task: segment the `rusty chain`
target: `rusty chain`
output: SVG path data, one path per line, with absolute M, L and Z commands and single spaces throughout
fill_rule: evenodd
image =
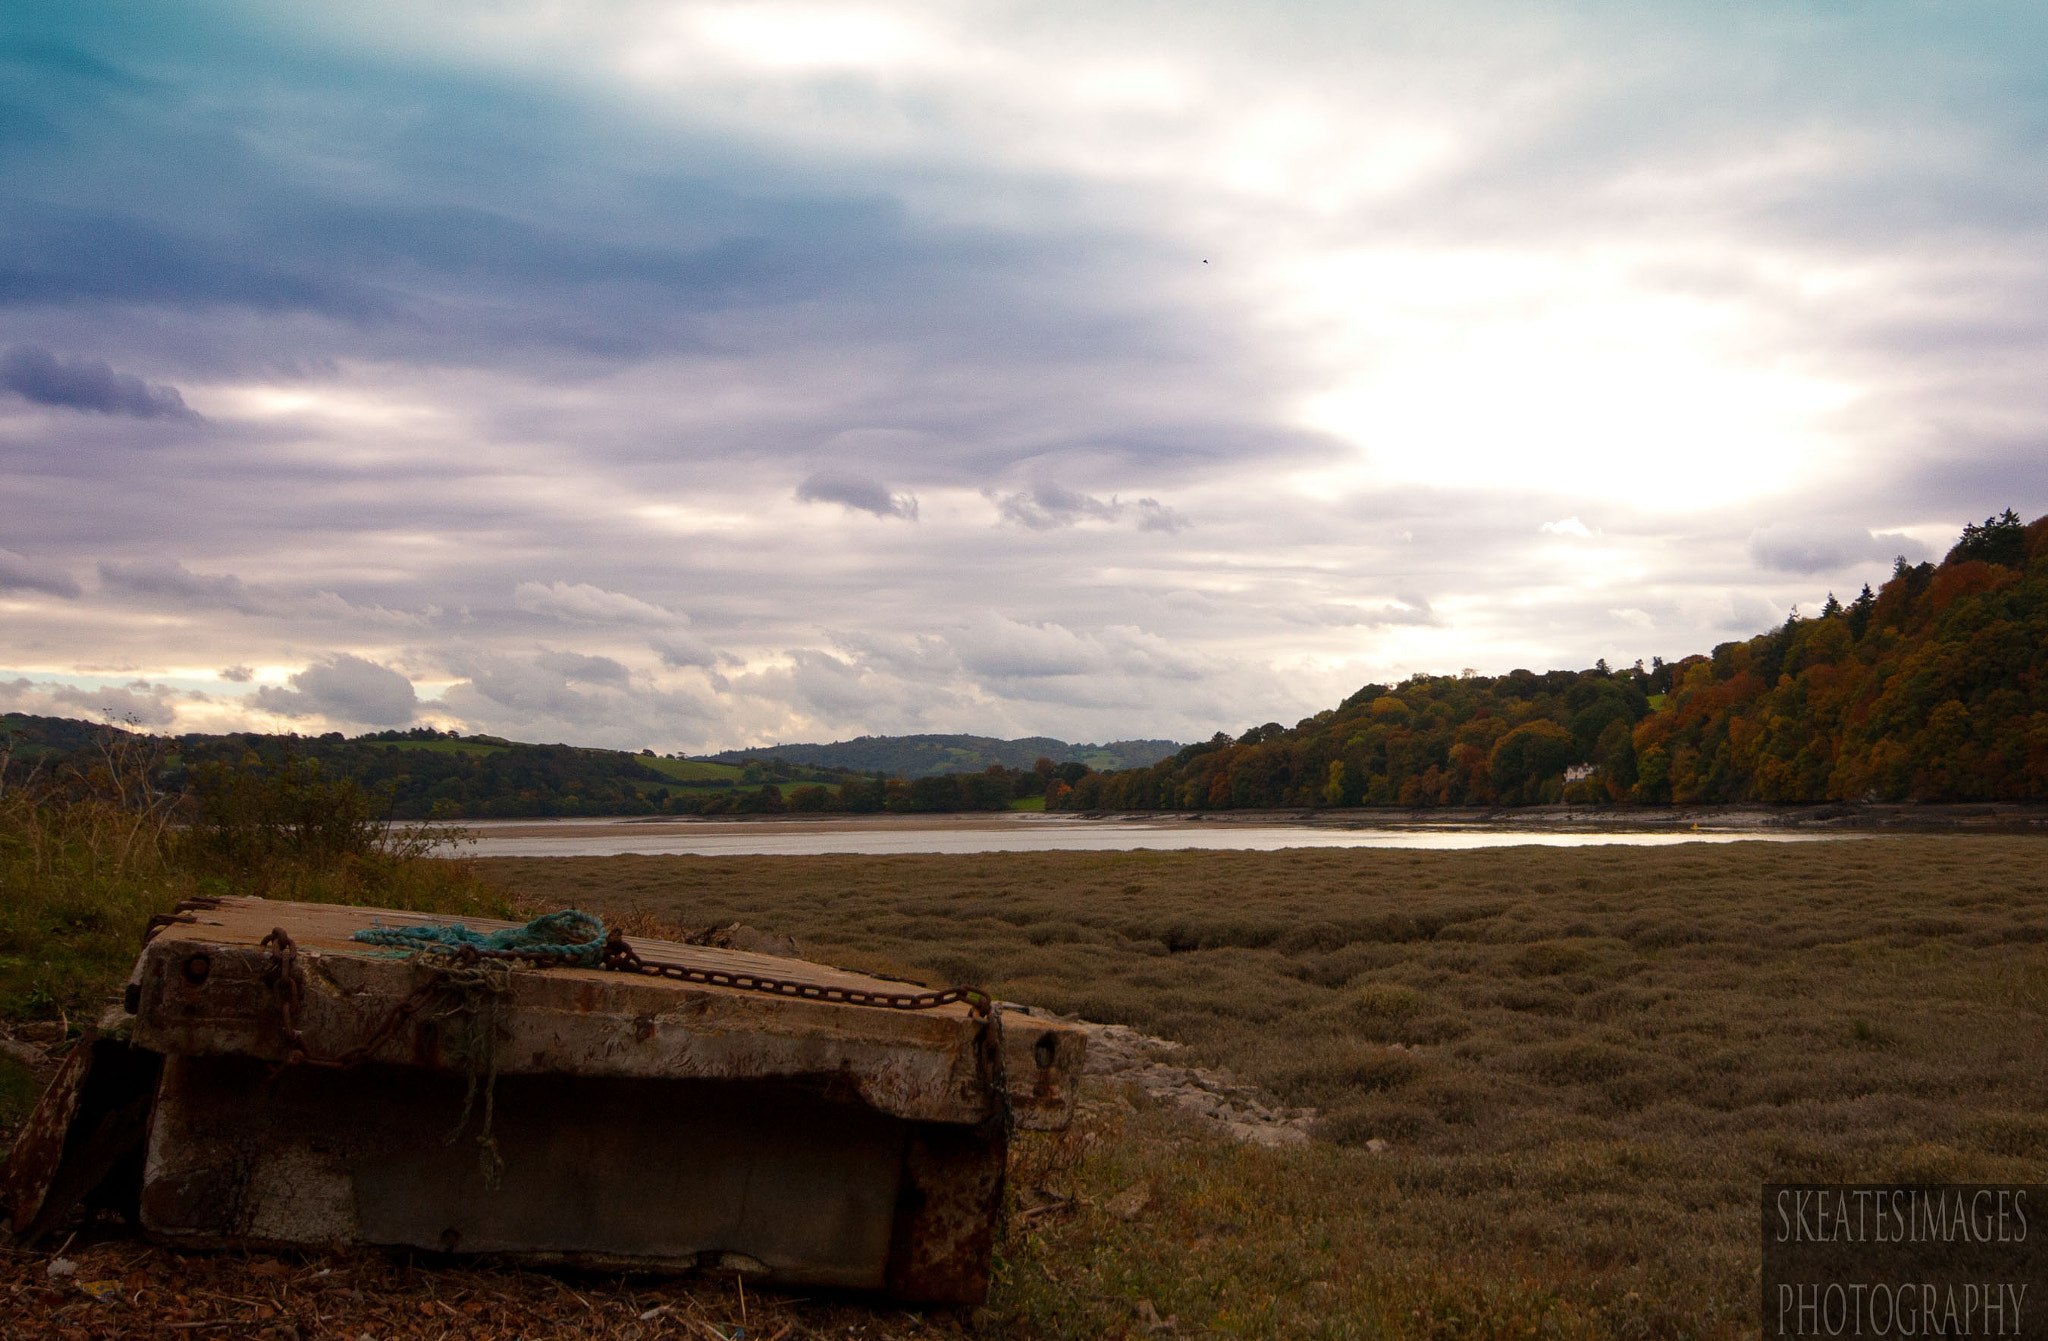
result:
M 962 987 L 914 992 L 880 992 L 770 977 L 746 972 L 694 968 L 666 963 L 650 963 L 639 956 L 614 927 L 601 947 L 599 965 L 606 970 L 654 976 L 704 985 L 822 1002 L 904 1010 L 927 1010 L 958 1003 L 967 1004 L 976 1017 L 988 1017 L 993 999 L 979 989 Z M 495 950 L 462 944 L 448 956 L 466 967 L 487 959 L 521 962 L 536 968 L 587 967 L 588 963 L 568 956 L 540 954 L 515 949 Z
M 680 965 L 648 962 L 639 956 L 616 928 L 610 930 L 600 952 L 600 966 L 608 971 L 633 973 L 737 990 L 758 992 L 799 999 L 902 1010 L 927 1010 L 958 1003 L 967 1004 L 975 1017 L 987 1017 L 993 1001 L 985 991 L 964 987 L 903 993 L 879 992 L 778 978 L 742 972 L 692 968 Z M 449 956 L 464 966 L 491 959 L 523 962 L 537 968 L 587 966 L 565 956 L 537 955 L 517 950 L 490 950 L 463 944 Z
M 271 954 L 271 964 L 263 978 L 278 1008 L 282 1034 L 288 1046 L 290 1059 L 294 1061 L 311 1061 L 297 1025 L 304 989 L 295 943 L 283 928 L 276 928 L 260 942 Z
M 326 1069 L 353 1070 L 400 1030 L 402 1026 L 436 997 L 442 985 L 438 974 L 397 1004 L 370 1037 L 351 1051 L 338 1058 L 318 1058 L 309 1053 L 298 1027 L 298 1017 L 304 994 L 303 972 L 294 942 L 281 926 L 262 939 L 261 945 L 271 951 L 272 963 L 264 979 L 278 1008 L 282 1034 L 290 1050 L 286 1064 L 312 1066 Z
M 903 1010 L 924 1010 L 965 1003 L 975 1018 L 990 1017 L 994 1003 L 986 991 L 963 987 L 917 992 L 893 993 L 783 979 L 740 972 L 702 969 L 643 960 L 614 928 L 602 948 L 601 965 L 608 970 L 820 1002 Z M 298 1027 L 304 996 L 304 972 L 294 940 L 279 926 L 259 942 L 272 956 L 264 980 L 278 1009 L 281 1033 L 288 1048 L 287 1063 L 350 1071 L 361 1064 L 435 998 L 443 985 L 438 974 L 395 1006 L 369 1038 L 340 1058 L 320 1058 L 311 1054 Z M 485 960 L 518 960 L 542 969 L 569 962 L 558 956 L 529 956 L 510 951 L 488 951 L 465 945 L 447 958 L 467 968 Z
M 692 968 L 681 965 L 649 962 L 641 958 L 614 928 L 602 949 L 602 965 L 609 970 L 655 976 L 705 985 L 825 1002 L 906 1010 L 927 1010 L 958 1003 L 966 1003 L 975 1017 L 987 1017 L 993 1004 L 989 994 L 979 989 L 962 987 L 912 993 L 891 993 L 774 978 L 740 972 Z

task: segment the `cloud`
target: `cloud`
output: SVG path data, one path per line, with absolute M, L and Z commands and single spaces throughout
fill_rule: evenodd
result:
M 630 682 L 630 672 L 624 664 L 609 657 L 585 655 L 567 651 L 548 651 L 537 654 L 533 662 L 541 668 L 558 674 L 566 681 L 608 685 L 622 685 Z
M 1084 520 L 1112 522 L 1125 511 L 1125 505 L 1113 497 L 1108 502 L 1071 490 L 1051 482 L 1040 482 L 1029 489 L 1004 495 L 990 494 L 1001 519 L 1032 530 L 1043 530 L 1073 526 Z
M 548 584 L 529 581 L 518 584 L 514 591 L 515 605 L 527 612 L 570 622 L 598 624 L 638 624 L 665 625 L 688 622 L 685 618 L 663 608 L 632 596 L 583 583 L 573 584 L 560 581 Z
M 254 671 L 252 667 L 245 665 L 236 665 L 219 670 L 218 675 L 222 680 L 233 683 L 247 683 L 253 679 Z
M 331 720 L 382 727 L 400 727 L 415 720 L 419 702 L 410 679 L 396 670 L 347 653 L 336 653 L 289 677 L 289 690 L 265 685 L 252 697 L 257 708 L 288 717 L 322 716 Z
M 1903 533 L 1877 533 L 1851 527 L 1812 526 L 1795 523 L 1777 523 L 1753 530 L 1748 543 L 1749 557 L 1761 567 L 1781 572 L 1809 575 L 1834 572 L 1856 565 L 1891 560 L 1900 554 L 1915 562 L 1926 556 L 1926 546 Z
M 184 405 L 180 392 L 172 386 L 150 384 L 132 375 L 118 372 L 102 361 L 83 359 L 68 362 L 37 345 L 18 345 L 0 353 L 0 385 L 36 404 L 148 419 L 161 418 L 197 421 L 199 416 Z
M 918 501 L 912 494 L 895 495 L 881 483 L 859 476 L 828 472 L 817 472 L 805 479 L 796 489 L 795 496 L 799 501 L 837 503 L 849 509 L 861 511 L 883 518 L 893 517 L 915 522 L 918 516 Z
M 439 610 L 431 606 L 422 613 L 354 603 L 329 590 L 302 596 L 276 587 L 248 584 L 235 574 L 204 574 L 192 572 L 181 561 L 153 559 L 133 561 L 100 561 L 98 570 L 103 587 L 111 591 L 202 609 L 222 609 L 245 615 L 283 619 L 346 620 L 388 627 L 419 627 Z
M 1008 680 L 1096 676 L 1137 676 L 1167 680 L 1196 679 L 1213 666 L 1207 658 L 1179 647 L 1158 635 L 1130 625 L 1113 625 L 1097 630 L 1077 629 L 1054 622 L 1033 623 L 986 613 L 947 637 L 966 669 L 986 678 Z
M 771 740 L 801 739 L 822 731 L 843 734 L 902 734 L 928 730 L 977 702 L 971 688 L 953 681 L 904 676 L 897 667 L 848 649 L 796 648 L 784 653 L 784 662 L 733 677 L 729 689 L 761 736 Z
M 435 705 L 437 711 L 457 717 L 471 728 L 524 740 L 559 741 L 626 749 L 707 744 L 708 728 L 721 714 L 696 695 L 657 687 L 614 672 L 609 658 L 580 658 L 560 653 L 543 652 L 528 656 L 487 654 L 458 659 L 451 668 L 464 677 L 445 691 Z
M 1594 533 L 1575 515 L 1561 520 L 1543 523 L 1538 529 L 1542 533 L 1558 535 L 1569 535 L 1584 539 L 1592 539 Z
M 1783 622 L 1790 612 L 1774 607 L 1754 594 L 1738 593 L 1729 597 L 1723 606 L 1723 613 L 1714 626 L 1720 631 L 1746 637 L 1765 631 Z M 1707 649 L 1695 647 L 1687 651 L 1698 652 Z
M 1047 530 L 1075 526 L 1083 522 L 1113 523 L 1135 512 L 1137 530 L 1172 535 L 1188 529 L 1191 521 L 1176 509 L 1151 497 L 1143 497 L 1130 504 L 1114 496 L 1105 500 L 1043 480 L 1027 489 L 1004 494 L 984 491 L 997 508 L 999 519 L 1030 530 Z
M 1334 627 L 1384 628 L 1389 627 L 1445 627 L 1445 622 L 1434 610 L 1426 597 L 1411 595 L 1397 595 L 1396 603 L 1383 605 L 1375 609 L 1344 603 L 1326 603 L 1313 607 L 1308 613 L 1308 622 Z
M 204 607 L 221 608 L 248 614 L 266 613 L 270 607 L 233 574 L 209 575 L 194 573 L 176 560 L 145 560 L 141 561 L 102 561 L 97 565 L 101 581 L 106 587 L 134 595 L 167 599 Z
M 417 627 L 425 625 L 443 612 L 432 604 L 419 611 L 402 610 L 353 602 L 332 591 L 323 590 L 306 597 L 279 596 L 272 603 L 269 613 L 323 620 L 349 620 L 390 627 Z
M 1138 529 L 1172 534 L 1187 529 L 1191 524 L 1188 519 L 1174 509 L 1152 498 L 1144 497 L 1136 501 L 1139 512 Z
M 36 591 L 73 600 L 81 595 L 81 587 L 68 572 L 58 567 L 37 561 L 12 550 L 0 549 L 0 591 L 13 590 Z
M 964 633 L 949 638 L 966 668 L 979 675 L 1004 679 L 1086 675 L 1108 670 L 1114 662 L 1111 653 L 1102 643 L 1057 623 L 1028 623 L 991 615 L 975 621 Z
M 652 647 L 664 665 L 672 668 L 711 667 L 719 663 L 721 655 L 705 641 L 685 629 L 653 642 Z
M 34 715 L 82 718 L 159 731 L 174 724 L 178 691 L 171 687 L 143 680 L 124 686 L 83 687 L 60 684 L 37 684 L 24 677 L 0 684 L 0 709 Z

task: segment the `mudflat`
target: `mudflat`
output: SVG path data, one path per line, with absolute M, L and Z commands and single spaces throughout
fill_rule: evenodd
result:
M 1622 821 L 1582 822 L 1582 813 L 1536 820 L 1518 815 L 1512 823 L 1432 815 L 1417 822 L 1406 812 L 1369 820 L 1352 811 L 1298 823 L 1284 816 L 1181 814 L 1051 815 L 996 812 L 952 815 L 770 816 L 708 820 L 661 818 L 500 821 L 475 824 L 441 846 L 442 853 L 487 857 L 605 857 L 623 854 L 721 856 L 954 854 L 1204 849 L 1274 851 L 1323 847 L 1404 847 L 1450 849 L 1515 845 L 1662 844 L 1756 839 L 1785 842 L 1822 841 L 1861 837 L 1862 830 L 1777 823 L 1645 824 Z
M 1287 1103 L 1321 1110 L 1320 1140 L 1302 1151 L 1247 1149 L 1205 1137 L 1182 1117 L 1106 1086 L 1072 1136 L 1021 1143 L 1013 1178 L 1033 1213 L 1007 1245 L 995 1309 L 1038 1335 L 1110 1335 L 1153 1313 L 1181 1328 L 1266 1336 L 1554 1331 L 1561 1335 L 1732 1335 L 1755 1328 L 1758 1190 L 1764 1181 L 2048 1181 L 2048 844 L 2036 837 L 1880 836 L 1849 843 L 1248 851 L 487 859 L 474 863 L 487 878 L 540 904 L 577 906 L 650 929 L 739 921 L 796 936 L 811 958 L 935 984 L 975 983 L 1017 1000 L 1173 1038 Z
M 462 821 L 459 826 L 493 837 L 606 837 L 626 831 L 638 834 L 684 833 L 708 835 L 741 835 L 759 833 L 765 828 L 791 829 L 806 832 L 933 832 L 942 833 L 1007 829 L 1021 822 L 1044 822 L 1035 814 L 1027 819 L 1013 812 L 973 812 L 953 814 L 907 814 L 768 816 L 710 819 L 660 816 L 586 820 L 508 820 Z
M 502 837 L 607 835 L 621 831 L 734 835 L 774 828 L 853 832 L 875 831 L 918 832 L 1000 831 L 1035 824 L 1082 826 L 1099 823 L 1183 830 L 1194 826 L 1308 827 L 1332 829 L 1487 828 L 1536 831 L 1585 829 L 1625 831 L 1820 829 L 2048 833 L 2048 806 L 2013 803 L 1939 805 L 1719 806 L 1681 807 L 1561 806 L 1285 810 L 911 813 L 754 815 L 713 818 L 646 816 L 593 819 L 519 819 L 462 821 L 459 826 Z

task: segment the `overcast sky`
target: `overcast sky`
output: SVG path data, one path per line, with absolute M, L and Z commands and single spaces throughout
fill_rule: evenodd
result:
M 1436 671 L 1572 668 L 1703 651 L 1945 550 L 1965 520 L 2048 511 L 2047 10 L 2023 4 L 948 3 L 779 4 L 572 0 L 106 3 L 16 0 L 0 10 L 0 707 L 185 729 L 349 730 L 418 724 L 661 751 L 922 731 L 1193 739 L 1316 712 L 1366 682 Z

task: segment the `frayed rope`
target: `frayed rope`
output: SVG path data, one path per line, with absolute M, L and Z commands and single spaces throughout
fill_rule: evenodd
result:
M 460 923 L 395 927 L 376 925 L 353 933 L 352 941 L 453 955 L 466 947 L 489 957 L 549 960 L 576 967 L 600 967 L 606 936 L 605 926 L 599 917 L 576 910 L 566 910 L 541 916 L 520 927 L 491 932 L 476 932 Z

